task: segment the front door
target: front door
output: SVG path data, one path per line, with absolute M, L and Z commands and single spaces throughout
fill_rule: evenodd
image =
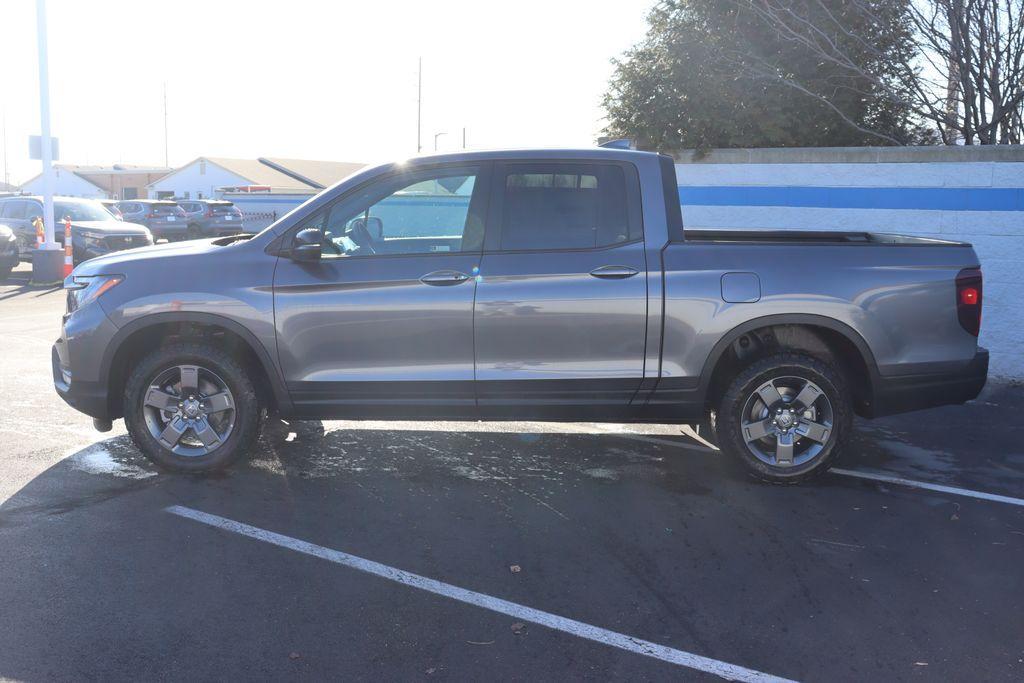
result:
M 313 216 L 292 232 L 311 228 L 322 232 L 321 261 L 297 262 L 281 256 L 275 273 L 274 294 L 279 357 L 294 404 L 301 412 L 326 415 L 406 417 L 474 417 L 473 370 L 473 300 L 483 236 L 487 164 L 439 167 L 396 173 L 349 193 Z
M 633 165 L 614 163 L 529 163 L 496 164 L 488 221 L 487 236 L 476 295 L 475 324 L 477 394 L 480 411 L 486 417 L 504 416 L 543 419 L 604 419 L 620 417 L 643 379 L 647 316 L 646 265 L 637 173 Z

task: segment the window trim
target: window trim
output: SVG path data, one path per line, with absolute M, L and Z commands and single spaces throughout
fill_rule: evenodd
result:
M 484 239 L 481 243 L 481 249 L 453 251 L 421 252 L 398 254 L 363 254 L 330 257 L 324 260 L 332 262 L 353 259 L 425 257 L 476 255 L 482 254 L 482 247 L 486 243 L 488 208 L 493 176 L 493 161 L 459 161 L 412 168 L 399 168 L 373 177 L 325 203 L 288 230 L 273 242 L 280 245 L 273 251 L 278 257 L 290 257 L 291 245 L 296 233 L 308 227 L 309 223 L 325 212 L 329 213 L 337 205 L 352 198 L 357 194 L 376 184 L 389 182 L 403 175 L 416 175 L 427 174 L 439 171 L 443 172 L 474 169 L 476 178 L 467 216 L 467 223 L 472 216 L 476 216 L 484 227 Z M 479 196 L 478 202 L 472 201 Z
M 512 159 L 496 162 L 492 174 L 491 191 L 484 243 L 483 255 L 506 254 L 565 253 L 599 252 L 644 242 L 644 233 L 639 172 L 633 163 L 623 161 L 584 159 Z M 507 177 L 517 167 L 533 167 L 538 166 L 566 167 L 579 166 L 616 166 L 622 169 L 625 183 L 627 229 L 630 234 L 636 229 L 638 236 L 622 242 L 592 247 L 574 247 L 523 249 L 502 249 L 500 245 L 503 227 L 502 216 Z

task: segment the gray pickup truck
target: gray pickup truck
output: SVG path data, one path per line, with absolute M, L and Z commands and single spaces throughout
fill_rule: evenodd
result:
M 792 483 L 828 468 L 850 437 L 852 416 L 873 417 L 973 399 L 987 381 L 988 352 L 978 347 L 983 283 L 977 256 L 969 244 L 873 233 L 684 230 L 672 158 L 652 153 L 597 149 L 467 153 L 416 158 L 361 171 L 318 195 L 258 234 L 140 248 L 80 264 L 67 281 L 67 313 L 51 359 L 58 394 L 105 430 L 122 415 L 135 444 L 158 465 L 183 472 L 222 468 L 252 447 L 268 410 L 287 419 L 345 418 L 586 421 L 697 424 L 760 479 Z

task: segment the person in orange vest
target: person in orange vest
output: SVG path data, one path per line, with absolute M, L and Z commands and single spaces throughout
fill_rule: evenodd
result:
M 37 216 L 32 219 L 32 224 L 36 232 L 36 248 L 40 248 L 44 241 L 44 225 L 41 216 Z

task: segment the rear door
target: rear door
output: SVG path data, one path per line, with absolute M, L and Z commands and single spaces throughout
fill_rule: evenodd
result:
M 566 163 L 504 163 L 496 166 L 480 282 L 477 286 L 474 329 L 478 404 L 483 415 L 570 419 L 602 418 L 613 415 L 630 402 L 643 379 L 647 307 L 646 269 L 638 175 L 633 165 L 624 163 Z
M 281 256 L 275 272 L 274 295 L 279 358 L 294 404 L 306 414 L 397 417 L 412 416 L 475 417 L 473 386 L 473 300 L 482 243 L 489 164 L 459 164 L 412 171 L 398 171 L 343 196 L 291 231 L 312 229 L 321 232 L 321 260 L 303 263 Z

